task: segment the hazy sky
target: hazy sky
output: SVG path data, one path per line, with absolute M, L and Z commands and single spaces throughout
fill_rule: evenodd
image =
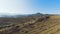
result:
M 56 14 L 60 14 L 60 0 L 0 0 L 0 15 L 9 15 L 22 14 L 30 14 L 40 12 L 41 13 L 45 13 Z

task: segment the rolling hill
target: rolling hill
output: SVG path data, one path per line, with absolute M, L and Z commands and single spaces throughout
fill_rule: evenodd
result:
M 0 29 L 0 34 L 60 34 L 60 16 L 58 15 L 58 16 L 57 15 L 50 16 L 50 15 L 42 15 L 38 13 L 38 14 L 31 15 L 24 18 L 0 18 L 0 24 L 3 24 L 3 25 L 0 25 L 1 27 L 0 27 L 1 29 Z M 39 14 L 39 15 L 38 15 Z M 37 16 L 36 15 L 37 15 Z M 4 21 L 4 22 L 3 22 Z M 2 22 L 2 23 L 1 22 Z M 4 25 L 4 26 L 3 26 Z

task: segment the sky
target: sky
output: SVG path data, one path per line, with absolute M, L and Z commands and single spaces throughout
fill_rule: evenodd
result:
M 0 15 L 13 15 L 26 14 L 32 14 L 40 12 L 40 13 L 49 14 L 60 14 L 60 0 L 0 0 Z

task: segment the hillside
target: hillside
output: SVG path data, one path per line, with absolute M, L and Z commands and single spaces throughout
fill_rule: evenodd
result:
M 13 23 L 8 23 L 7 25 L 5 22 L 4 24 L 6 24 L 6 25 L 3 26 L 2 28 L 0 27 L 1 29 L 0 29 L 0 34 L 60 34 L 59 32 L 60 32 L 60 16 L 38 16 L 38 17 L 33 17 L 33 18 L 29 16 L 28 18 L 25 18 L 26 20 L 24 21 L 24 23 L 21 23 L 20 19 L 18 18 L 18 19 L 15 18 L 13 19 L 11 18 L 11 19 L 8 19 L 6 21 L 8 20 L 8 22 L 13 22 Z M 0 18 L 0 21 L 4 20 L 5 21 L 4 19 L 6 18 L 3 19 L 1 20 Z M 0 25 L 1 27 L 2 25 Z M 12 19 L 12 20 L 11 19 Z M 16 21 L 17 20 L 17 21 Z M 3 24 L 3 23 L 2 23 Z
M 29 25 L 21 29 L 19 33 L 18 31 L 18 34 L 60 34 L 59 31 L 60 33 L 60 16 L 51 16 L 50 19 L 40 22 L 36 22 L 36 23 L 32 25 L 32 27 L 29 26 Z

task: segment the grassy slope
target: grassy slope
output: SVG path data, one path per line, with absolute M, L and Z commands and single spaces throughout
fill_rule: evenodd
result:
M 14 34 L 60 34 L 60 16 L 51 16 L 50 19 L 42 21 L 43 22 L 37 22 L 31 25 L 26 25 L 28 26 L 23 27 L 23 25 L 19 24 L 15 24 L 21 27 L 19 29 L 21 30 L 17 32 L 15 32 L 12 30 L 16 27 L 11 27 L 14 28 L 8 31 L 10 31 Z M 28 23 L 29 23 L 29 22 L 28 21 Z M 22 27 L 24 28 L 21 28 Z M 16 30 L 17 30 L 17 29 L 16 28 Z
M 60 16 L 51 16 L 51 18 L 47 20 L 42 22 L 38 22 L 32 25 L 33 26 L 35 26 L 33 28 L 29 27 L 21 28 L 23 29 L 19 30 L 21 31 L 16 34 L 60 34 L 59 31 L 60 33 Z

